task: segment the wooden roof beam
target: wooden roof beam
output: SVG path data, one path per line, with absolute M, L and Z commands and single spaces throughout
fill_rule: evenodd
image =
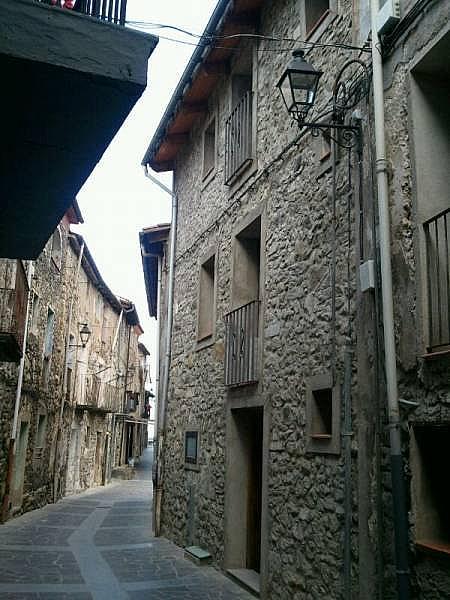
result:
M 205 102 L 182 102 L 181 107 L 180 106 L 182 112 L 189 115 L 200 115 L 208 113 L 208 104 Z
M 188 142 L 189 140 L 189 133 L 173 133 L 175 134 L 170 134 L 166 135 L 165 139 L 166 143 L 180 145 Z
M 202 66 L 203 71 L 208 75 L 226 75 L 230 73 L 230 66 L 229 61 L 218 61 L 216 62 L 204 63 Z

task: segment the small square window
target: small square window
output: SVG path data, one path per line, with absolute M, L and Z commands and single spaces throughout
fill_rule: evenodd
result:
M 61 270 L 62 262 L 62 238 L 61 233 L 59 227 L 54 231 L 52 236 L 51 253 L 51 259 L 53 263 L 57 268 L 59 270 Z
M 332 412 L 332 389 L 326 388 L 327 389 L 312 390 L 312 421 L 311 436 L 316 439 L 331 439 L 333 431 Z
M 307 397 L 307 451 L 310 452 L 328 454 L 340 454 L 340 412 L 339 387 L 332 385 L 331 373 L 310 378 Z
M 45 439 L 47 423 L 47 416 L 44 414 L 38 414 L 38 420 L 33 457 L 36 460 L 41 460 L 43 451 L 45 444 Z
M 205 130 L 204 132 L 203 149 L 203 178 L 207 177 L 211 172 L 214 168 L 215 164 L 216 144 L 215 119 L 213 119 Z
M 185 431 L 185 463 L 189 465 L 198 465 L 198 431 Z

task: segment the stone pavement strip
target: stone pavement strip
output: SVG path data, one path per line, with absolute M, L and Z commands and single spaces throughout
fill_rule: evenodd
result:
M 136 480 L 116 481 L 109 485 L 66 498 L 57 503 L 23 515 L 0 526 L 0 599 L 5 600 L 236 600 L 249 600 L 254 598 L 212 567 L 199 567 L 183 558 L 183 550 L 163 538 L 153 538 L 151 530 L 151 493 L 150 468 L 151 450 L 147 449 L 142 466 L 138 471 Z

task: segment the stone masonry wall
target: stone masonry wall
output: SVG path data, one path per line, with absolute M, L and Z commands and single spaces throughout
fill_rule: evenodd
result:
M 368 600 L 396 598 L 392 497 L 389 461 L 389 433 L 385 403 L 380 302 L 379 291 L 361 293 L 356 267 L 367 258 L 376 259 L 377 206 L 375 200 L 373 116 L 370 100 L 361 104 L 364 143 L 361 176 L 353 159 L 351 173 L 355 191 L 361 178 L 361 194 L 348 195 L 346 152 L 338 153 L 335 227 L 333 221 L 332 179 L 329 160 L 321 160 L 321 142 L 308 135 L 289 147 L 297 135 L 274 88 L 289 58 L 286 41 L 243 41 L 239 52 L 253 54 L 253 92 L 256 97 L 256 160 L 234 183 L 224 187 L 225 120 L 231 110 L 230 77 L 224 77 L 210 99 L 210 114 L 196 124 L 189 143 L 178 154 L 174 182 L 180 203 L 177 252 L 171 379 L 168 408 L 162 531 L 181 545 L 197 544 L 210 550 L 217 565 L 228 567 L 226 546 L 240 518 L 227 513 L 230 458 L 229 417 L 233 407 L 263 406 L 265 418 L 264 449 L 262 598 L 279 599 L 343 598 L 344 456 L 312 454 L 307 451 L 307 389 L 309 377 L 331 371 L 341 387 L 344 375 L 344 354 L 351 322 L 353 356 L 351 393 L 353 430 L 351 446 L 352 502 L 352 597 Z M 433 2 L 398 43 L 384 63 L 387 150 L 389 159 L 395 324 L 400 399 L 418 403 L 416 408 L 401 408 L 402 438 L 410 524 L 412 598 L 446 598 L 450 593 L 445 557 L 426 555 L 414 545 L 418 518 L 410 485 L 414 480 L 411 433 L 415 424 L 450 424 L 450 385 L 448 356 L 431 361 L 425 359 L 422 277 L 424 266 L 420 264 L 420 223 L 417 219 L 417 197 L 412 130 L 411 69 L 415 59 L 448 27 L 449 1 Z M 232 309 L 233 239 L 245 218 L 261 213 L 262 228 L 261 333 L 260 377 L 257 386 L 228 390 L 223 383 L 225 340 L 224 316 Z M 200 263 L 211 251 L 216 253 L 215 333 L 209 344 L 196 343 Z M 302 38 L 301 2 L 282 0 L 264 4 L 257 33 L 276 38 Z M 321 46 L 308 52 L 308 60 L 323 71 L 317 104 L 323 108 L 339 67 L 353 55 L 349 50 Z M 359 3 L 336 2 L 338 13 L 318 41 L 347 44 L 358 38 L 351 21 Z M 202 179 L 203 132 L 213 116 L 218 121 L 216 164 L 213 174 Z M 187 429 L 199 430 L 200 450 L 198 470 L 188 469 L 184 462 L 184 434 Z M 240 62 L 237 52 L 230 69 Z M 402 17 L 412 3 L 402 5 Z
M 447 39 L 450 34 L 448 28 L 448 17 L 450 10 L 450 1 L 432 2 L 430 8 L 420 18 L 420 26 L 414 27 L 402 38 L 385 65 L 386 124 L 388 155 L 392 171 L 390 182 L 390 188 L 393 242 L 392 247 L 393 275 L 395 284 L 394 299 L 400 398 L 417 403 L 417 408 L 401 411 L 404 422 L 403 447 L 407 479 L 410 486 L 409 492 L 411 561 L 413 590 L 417 598 L 437 599 L 450 596 L 450 576 L 445 556 L 427 556 L 413 544 L 417 540 L 416 519 L 425 517 L 416 513 L 412 491 L 412 482 L 418 475 L 410 461 L 413 450 L 412 435 L 414 424 L 450 424 L 450 361 L 447 355 L 431 361 L 423 358 L 425 352 L 426 322 L 423 315 L 424 298 L 421 286 L 425 276 L 425 266 L 420 256 L 420 241 L 422 236 L 419 203 L 429 203 L 428 198 L 419 197 L 417 185 L 417 173 L 420 167 L 414 160 L 414 146 L 422 142 L 414 136 L 414 122 L 420 115 L 415 114 L 411 96 L 412 84 L 411 70 L 416 59 L 427 51 L 432 43 L 447 29 Z M 440 69 L 444 68 L 447 57 L 442 56 Z M 436 456 L 434 460 L 438 461 L 443 458 Z
M 274 88 L 290 55 L 277 45 L 262 40 L 253 51 L 249 42 L 242 49 L 257 57 L 254 87 L 257 98 L 257 171 L 248 170 L 231 189 L 223 185 L 224 123 L 230 109 L 229 80 L 224 78 L 211 101 L 209 113 L 219 119 L 215 176 L 201 182 L 202 131 L 209 118 L 199 123 L 190 143 L 180 155 L 175 172 L 176 189 L 180 200 L 171 378 L 168 411 L 166 470 L 163 509 L 163 532 L 183 546 L 192 542 L 208 549 L 218 564 L 224 565 L 225 523 L 228 445 L 226 423 L 231 401 L 262 405 L 269 420 L 268 452 L 263 456 L 267 470 L 265 498 L 267 515 L 265 570 L 266 598 L 341 598 L 343 519 L 343 458 L 339 455 L 309 455 L 306 449 L 306 394 L 308 378 L 335 369 L 337 383 L 343 383 L 343 352 L 349 320 L 353 315 L 355 276 L 353 199 L 349 199 L 346 186 L 347 158 L 343 152 L 338 172 L 335 237 L 333 232 L 330 165 L 320 161 L 318 143 L 308 135 L 298 146 L 286 147 L 297 135 Z M 261 377 L 258 386 L 229 392 L 223 384 L 225 326 L 224 315 L 231 309 L 232 243 L 238 225 L 254 210 L 260 210 L 263 225 L 262 246 L 263 283 L 261 314 L 263 325 Z M 216 336 L 209 346 L 200 348 L 196 343 L 199 261 L 212 248 L 217 254 Z M 283 37 L 299 36 L 299 3 L 283 1 L 269 4 L 262 14 L 260 32 L 268 36 Z M 198 472 L 184 468 L 184 431 L 191 428 L 200 429 L 200 467 Z M 316 67 L 332 64 L 331 72 L 324 76 L 324 96 L 329 95 L 331 82 L 345 55 L 337 50 L 310 53 Z M 326 34 L 332 41 L 350 41 L 350 4 L 344 2 Z M 333 320 L 331 303 L 333 248 L 336 254 L 336 314 Z M 351 245 L 348 249 L 348 200 L 350 204 Z M 284 149 L 284 154 L 272 165 L 272 161 Z M 352 313 L 347 311 L 348 294 Z
M 56 439 L 58 430 L 59 410 L 62 392 L 62 382 L 61 375 L 63 371 L 64 353 L 66 283 L 65 278 L 68 224 L 64 222 L 60 225 L 61 239 L 61 248 L 60 257 L 54 253 L 52 258 L 52 238 L 47 244 L 44 250 L 35 262 L 32 283 L 32 299 L 29 316 L 29 329 L 18 423 L 18 433 L 20 432 L 21 422 L 28 423 L 28 436 L 24 472 L 23 497 L 18 510 L 24 512 L 53 501 L 53 478 L 54 468 L 59 469 L 61 465 L 55 464 Z M 0 388 L 4 401 L 2 405 L 9 408 L 5 414 L 2 440 L 5 445 L 11 433 L 12 418 L 18 375 L 18 365 L 4 363 L 0 364 Z M 44 342 L 47 320 L 48 308 L 54 311 L 53 347 L 49 359 L 44 359 Z M 38 444 L 38 426 L 40 417 L 44 418 L 43 437 Z M 65 428 L 64 421 L 61 430 Z

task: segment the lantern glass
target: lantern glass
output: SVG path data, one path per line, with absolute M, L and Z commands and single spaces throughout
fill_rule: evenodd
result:
M 323 72 L 315 70 L 304 58 L 304 53 L 301 49 L 293 52 L 293 58 L 283 74 L 278 84 L 281 93 L 288 112 L 296 116 L 300 114 L 304 117 L 315 101 L 318 82 Z

